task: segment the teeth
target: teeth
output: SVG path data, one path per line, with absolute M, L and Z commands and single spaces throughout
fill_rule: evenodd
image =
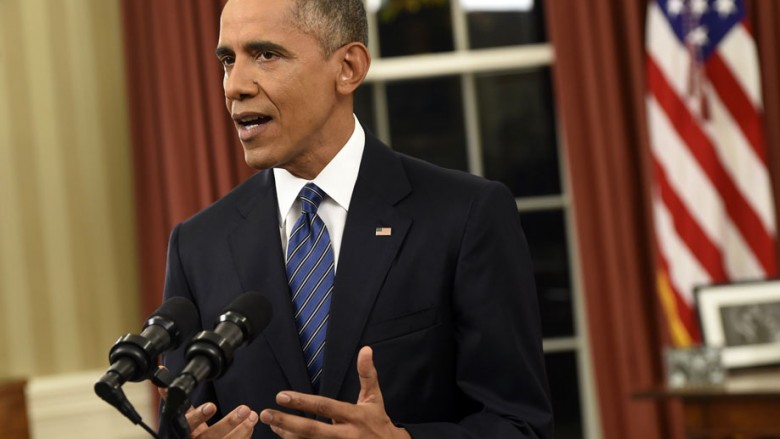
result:
M 255 125 L 263 123 L 269 121 L 271 118 L 268 116 L 251 116 L 247 116 L 236 120 L 238 123 L 245 126 Z

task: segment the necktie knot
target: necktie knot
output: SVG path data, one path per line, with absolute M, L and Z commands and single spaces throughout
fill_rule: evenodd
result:
M 307 213 L 311 214 L 316 213 L 319 206 L 325 195 L 325 193 L 317 186 L 313 183 L 307 183 L 301 190 L 299 194 L 301 205 L 302 213 Z

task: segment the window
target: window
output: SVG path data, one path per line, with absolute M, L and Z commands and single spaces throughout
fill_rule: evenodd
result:
M 370 47 L 373 58 L 370 74 L 356 96 L 356 112 L 366 128 L 397 150 L 449 168 L 459 169 L 502 182 L 513 191 L 533 258 L 542 316 L 546 361 L 556 419 L 556 438 L 595 438 L 597 429 L 591 377 L 578 288 L 570 196 L 566 187 L 564 160 L 558 135 L 551 80 L 552 49 L 545 35 L 543 0 L 366 0 L 370 23 Z

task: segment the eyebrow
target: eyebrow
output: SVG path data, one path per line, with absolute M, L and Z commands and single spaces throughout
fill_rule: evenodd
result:
M 215 52 L 216 57 L 220 59 L 224 57 L 224 56 L 233 55 L 233 50 L 227 47 L 223 46 L 218 46 Z
M 286 56 L 290 56 L 289 52 L 281 45 L 268 41 L 250 41 L 243 46 L 244 50 L 251 53 L 254 52 L 260 52 L 271 51 Z M 225 56 L 234 55 L 234 51 L 230 48 L 226 46 L 218 46 L 215 52 L 217 58 L 221 58 Z

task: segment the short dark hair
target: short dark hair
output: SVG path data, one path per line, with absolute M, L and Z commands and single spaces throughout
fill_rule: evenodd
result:
M 359 42 L 368 46 L 368 26 L 365 8 L 362 0 L 294 0 L 293 14 L 296 25 L 304 32 L 316 38 L 319 42 L 325 56 L 329 57 L 340 47 L 352 42 Z

